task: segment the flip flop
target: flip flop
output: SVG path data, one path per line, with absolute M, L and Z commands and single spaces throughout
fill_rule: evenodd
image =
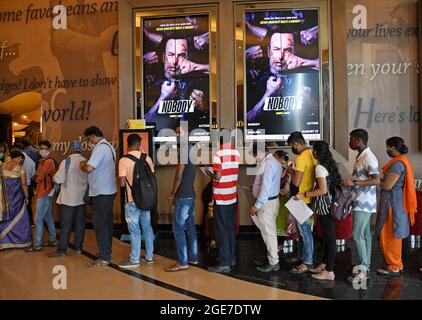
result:
M 388 268 L 381 268 L 377 270 L 377 273 L 381 275 L 390 276 L 400 276 L 400 271 L 394 271 Z

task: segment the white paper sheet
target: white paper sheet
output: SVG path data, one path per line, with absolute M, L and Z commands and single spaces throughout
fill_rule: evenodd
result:
M 313 213 L 311 209 L 301 200 L 296 200 L 292 197 L 285 205 L 287 208 L 295 218 L 301 225 L 312 216 Z
M 205 167 L 200 167 L 201 172 L 207 177 L 210 177 L 207 175 L 207 171 L 211 173 L 212 175 L 213 173 L 213 169 L 212 167 L 204 166 Z

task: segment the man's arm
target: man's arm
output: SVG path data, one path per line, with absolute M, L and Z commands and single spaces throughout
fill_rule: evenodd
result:
M 220 180 L 222 175 L 221 176 L 221 171 L 215 171 L 215 169 L 213 173 L 208 170 L 206 170 L 207 175 L 213 179 L 214 180 L 218 181 Z
M 120 187 L 125 187 L 126 185 L 126 177 L 119 177 L 120 185 Z
M 86 162 L 88 161 L 81 161 L 80 165 L 80 169 L 85 172 L 88 173 L 92 172 L 95 168 L 91 165 Z
M 270 187 L 275 173 L 270 164 L 266 163 L 264 170 L 262 183 L 260 192 L 258 197 L 254 206 L 257 210 L 261 209 L 268 200 L 268 199 L 271 195 L 269 193 Z
M 302 171 L 296 170 L 292 178 L 290 185 L 290 194 L 291 196 L 295 196 L 299 191 L 299 187 L 302 181 L 303 173 Z
M 262 112 L 265 102 L 265 100 L 273 95 L 280 90 L 283 86 L 283 82 L 281 78 L 272 76 L 267 81 L 266 86 L 266 90 L 263 96 L 258 102 L 247 114 L 247 120 L 249 121 L 253 121 L 256 116 Z
M 182 178 L 183 173 L 185 166 L 184 164 L 179 164 L 176 166 L 176 170 L 173 182 L 173 185 L 171 193 L 168 196 L 168 200 L 174 200 L 175 193 L 176 193 L 180 185 Z
M 144 116 L 145 120 L 148 121 L 152 121 L 157 113 L 161 102 L 165 100 L 174 95 L 177 89 L 176 86 L 175 81 L 164 81 L 161 87 L 161 92 L 159 97 L 156 102 L 151 108 Z
M 58 184 L 61 184 L 65 182 L 65 161 L 67 160 L 63 160 L 60 165 L 58 170 L 54 176 L 53 177 L 54 182 Z

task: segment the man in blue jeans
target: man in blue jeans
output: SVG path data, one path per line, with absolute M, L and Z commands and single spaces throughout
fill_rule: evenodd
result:
M 34 177 L 37 182 L 37 186 L 36 193 L 37 197 L 36 208 L 37 210 L 35 220 L 36 230 L 36 234 L 33 247 L 26 250 L 26 252 L 34 252 L 41 251 L 43 246 L 49 246 L 53 247 L 57 246 L 55 224 L 52 215 L 52 204 L 54 191 L 52 178 L 56 172 L 56 168 L 55 161 L 50 156 L 51 145 L 49 141 L 44 140 L 39 142 L 39 146 L 41 158 Z M 43 233 L 44 225 L 43 227 L 44 220 L 47 225 L 49 238 L 47 243 L 42 244 Z
M 131 237 L 131 252 L 128 260 L 119 263 L 119 267 L 124 268 L 134 268 L 140 266 L 141 246 L 141 232 L 139 224 L 141 225 L 143 235 L 145 239 L 145 245 L 146 249 L 145 260 L 148 264 L 153 264 L 153 246 L 154 236 L 151 224 L 151 220 L 150 211 L 144 211 L 137 208 L 132 196 L 131 187 L 133 184 L 133 171 L 135 166 L 135 162 L 127 157 L 122 157 L 119 162 L 119 170 L 120 186 L 126 188 L 127 198 L 127 202 L 125 206 L 125 217 Z M 127 139 L 128 150 L 129 150 L 128 154 L 137 158 L 140 159 L 142 153 L 146 153 L 142 150 L 141 143 L 141 137 L 137 134 L 130 134 Z M 152 172 L 154 173 L 154 167 L 151 158 L 147 155 L 146 160 Z
M 198 258 L 197 237 L 194 218 L 195 200 L 195 193 L 194 186 L 196 167 L 189 159 L 184 159 L 188 161 L 182 161 L 177 165 L 172 190 L 168 197 L 168 200 L 174 202 L 173 230 L 177 248 L 178 262 L 165 269 L 168 272 L 174 272 L 188 269 L 188 264 L 194 265 L 198 265 Z
M 295 169 L 290 186 L 290 196 L 294 196 L 299 193 L 306 195 L 303 200 L 309 207 L 311 203 L 311 199 L 305 193 L 313 190 L 315 178 L 315 167 L 317 162 L 313 156 L 312 149 L 308 147 L 306 142 L 301 132 L 293 132 L 289 137 L 287 142 L 291 147 L 293 154 L 297 155 L 295 162 Z M 298 229 L 300 234 L 299 249 L 299 255 L 301 262 L 299 265 L 289 270 L 294 274 L 300 274 L 309 272 L 313 265 L 313 257 L 314 245 L 312 229 L 313 221 L 311 217 L 301 224 L 297 222 Z M 292 260 L 291 262 L 300 262 Z

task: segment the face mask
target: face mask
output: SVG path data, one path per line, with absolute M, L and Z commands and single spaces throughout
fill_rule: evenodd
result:
M 48 150 L 40 150 L 39 152 L 40 154 L 43 158 L 48 156 L 50 153 L 50 151 Z
M 293 154 L 298 155 L 299 155 L 299 152 L 297 148 L 293 147 L 292 146 L 291 150 Z
M 356 142 L 354 142 L 350 141 L 349 144 L 349 148 L 353 150 L 357 150 L 357 146 Z
M 0 152 L 0 159 L 3 159 L 4 157 L 4 153 L 2 152 Z
M 386 152 L 387 154 L 390 158 L 394 158 L 394 154 L 392 150 L 387 150 Z

